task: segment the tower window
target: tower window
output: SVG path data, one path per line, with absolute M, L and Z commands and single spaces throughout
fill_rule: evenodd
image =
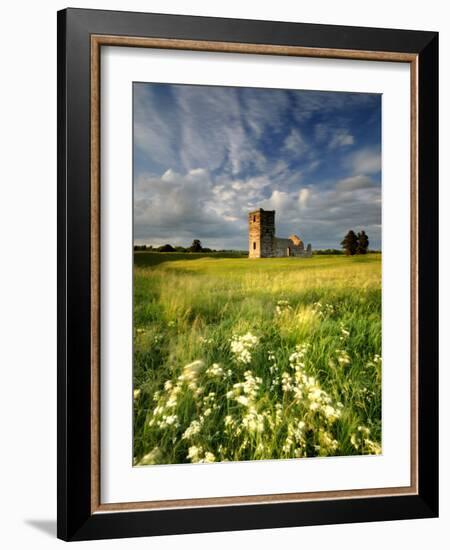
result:
M 256 250 L 256 242 L 253 242 L 253 250 Z
M 254 214 L 253 218 L 253 222 L 256 222 L 256 217 Z

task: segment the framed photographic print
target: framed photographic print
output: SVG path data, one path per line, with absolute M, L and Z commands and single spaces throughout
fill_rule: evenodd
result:
M 437 290 L 438 36 L 433 32 L 380 29 L 73 9 L 58 12 L 58 344 L 58 537 L 73 540 L 433 517 L 438 514 Z

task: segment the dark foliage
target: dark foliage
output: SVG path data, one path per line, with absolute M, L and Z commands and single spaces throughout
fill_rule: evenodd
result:
M 367 235 L 363 229 L 362 231 L 358 233 L 358 241 L 357 254 L 367 254 L 369 245 L 369 240 Z
M 194 239 L 191 246 L 188 250 L 190 252 L 202 252 L 203 250 L 201 243 L 202 242 L 198 239 Z
M 349 230 L 347 234 L 341 243 L 346 255 L 354 255 L 357 253 L 358 245 L 358 240 L 357 236 L 353 230 Z
M 174 246 L 173 248 L 170 244 L 166 244 L 156 249 L 160 252 L 175 252 Z

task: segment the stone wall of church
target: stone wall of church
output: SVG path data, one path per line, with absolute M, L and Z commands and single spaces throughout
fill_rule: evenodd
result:
M 289 238 L 282 238 L 274 237 L 274 257 L 287 257 L 291 256 L 296 257 L 306 256 L 312 254 L 307 254 L 301 241 L 299 245 L 294 244 L 293 240 Z

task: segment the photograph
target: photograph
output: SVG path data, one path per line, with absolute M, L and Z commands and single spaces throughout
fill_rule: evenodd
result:
M 133 82 L 133 396 L 133 466 L 308 458 L 382 454 L 382 94 L 307 90 Z
M 358 19 L 357 10 L 332 4 L 326 22 L 316 8 L 299 15 L 291 5 L 290 11 L 265 13 L 215 13 L 206 4 L 194 13 L 150 13 L 112 9 L 63 8 L 57 13 L 57 90 L 56 135 L 57 231 L 56 337 L 57 343 L 57 538 L 67 541 L 161 537 L 189 534 L 197 548 L 199 536 L 234 537 L 241 531 L 272 548 L 269 531 L 290 532 L 315 545 L 320 527 L 328 524 L 329 544 L 336 546 L 336 529 L 347 531 L 341 541 L 371 541 L 378 547 L 393 536 L 366 535 L 372 521 L 394 526 L 402 543 L 411 535 L 412 520 L 425 519 L 411 539 L 420 546 L 430 534 L 429 520 L 439 516 L 439 284 L 439 180 L 439 29 L 432 30 L 436 15 L 417 17 L 391 5 Z M 48 65 L 16 63 L 31 83 L 35 66 L 55 82 Z M 40 124 L 39 148 L 55 142 L 47 135 L 56 125 Z M 45 264 L 40 245 L 26 249 L 39 257 L 38 266 Z M 31 288 L 56 287 L 37 270 L 43 281 Z M 9 226 L 21 229 L 16 207 Z M 13 239 L 22 256 L 27 238 Z M 30 187 L 39 195 L 44 188 L 34 178 Z M 12 456 L 27 461 L 30 450 Z M 38 163 L 49 156 L 37 148 Z M 55 454 L 50 431 L 46 445 Z

